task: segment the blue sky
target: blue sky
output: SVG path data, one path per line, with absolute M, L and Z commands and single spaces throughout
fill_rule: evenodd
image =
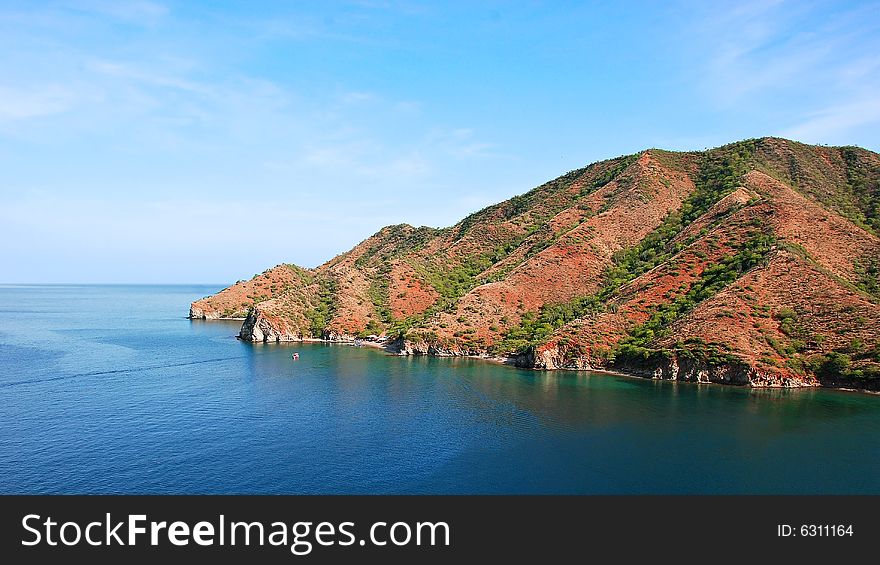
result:
M 701 149 L 748 137 L 779 135 L 810 143 L 853 144 L 880 151 L 880 2 L 483 2 L 168 2 L 155 0 L 7 1 L 0 4 L 0 206 L 5 233 L 0 242 L 0 282 L 232 282 L 284 261 L 314 267 L 390 223 L 447 226 L 474 210 L 522 192 L 576 167 L 645 148 Z

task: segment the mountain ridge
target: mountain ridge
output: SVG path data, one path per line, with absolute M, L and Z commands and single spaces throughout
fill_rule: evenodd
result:
M 860 148 L 815 146 L 769 137 L 737 142 L 706 151 L 676 152 L 651 149 L 577 168 L 528 192 L 477 211 L 449 228 L 389 226 L 313 270 L 283 264 L 190 305 L 191 318 L 245 318 L 239 337 L 248 341 L 347 340 L 374 335 L 387 339 L 388 348 L 401 354 L 499 356 L 521 366 L 544 369 L 605 369 L 661 378 L 767 386 L 828 386 L 879 389 L 880 249 L 880 155 Z

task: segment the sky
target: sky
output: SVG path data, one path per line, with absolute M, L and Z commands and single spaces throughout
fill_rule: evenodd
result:
M 746 138 L 776 135 L 811 143 L 860 146 L 880 151 L 880 2 L 769 1 L 749 2 L 279 2 L 176 2 L 160 0 L 61 0 L 54 2 L 0 1 L 0 214 L 5 234 L 0 240 L 0 283 L 232 283 L 285 261 L 314 267 L 392 223 L 446 227 L 472 212 L 592 162 L 653 147 L 697 151 Z

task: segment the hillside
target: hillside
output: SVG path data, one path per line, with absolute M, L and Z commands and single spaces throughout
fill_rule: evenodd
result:
M 672 152 L 654 149 L 593 164 L 571 172 L 519 196 L 476 212 L 448 229 L 392 225 L 313 270 L 283 264 L 192 304 L 190 315 L 197 318 L 245 318 L 239 337 L 251 341 L 293 341 L 309 338 L 340 340 L 379 335 L 400 354 L 501 356 L 521 366 L 543 369 L 572 368 L 613 370 L 659 378 L 767 386 L 815 386 L 880 389 L 880 155 L 860 148 L 812 146 L 773 137 L 738 142 L 703 152 Z

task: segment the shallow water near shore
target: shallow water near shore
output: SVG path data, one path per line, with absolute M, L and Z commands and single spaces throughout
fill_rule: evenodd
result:
M 185 318 L 189 302 L 220 289 L 212 286 L 72 286 L 6 285 L 0 291 L 0 493 L 880 493 L 880 396 L 827 390 L 764 390 L 655 381 L 589 372 L 533 372 L 473 359 L 395 357 L 374 348 L 324 344 L 254 345 L 235 340 L 240 322 L 191 321 Z

